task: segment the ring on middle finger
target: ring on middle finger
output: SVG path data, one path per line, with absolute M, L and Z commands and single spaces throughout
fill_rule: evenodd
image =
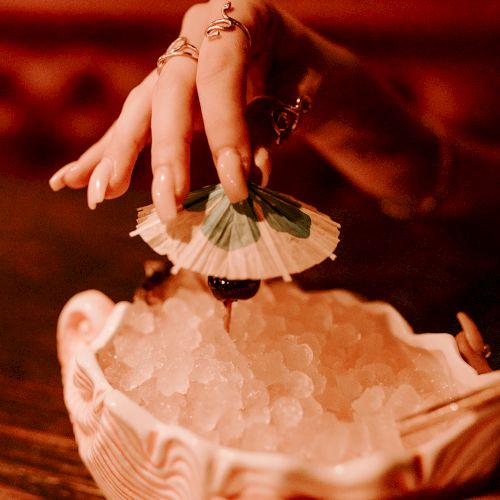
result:
M 232 11 L 231 1 L 227 1 L 222 8 L 222 17 L 211 22 L 206 30 L 205 36 L 209 39 L 213 39 L 218 37 L 221 35 L 221 31 L 233 31 L 237 26 L 244 34 L 249 48 L 252 43 L 250 32 L 244 24 L 227 14 L 231 9 Z
M 163 55 L 160 56 L 157 61 L 157 70 L 159 75 L 163 68 L 163 67 L 170 58 L 176 56 L 182 56 L 189 57 L 196 61 L 198 60 L 199 54 L 197 47 L 190 43 L 186 37 L 181 36 L 174 40 L 169 46 Z

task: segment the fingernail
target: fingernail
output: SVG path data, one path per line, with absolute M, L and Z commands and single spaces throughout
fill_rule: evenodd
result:
M 49 180 L 49 184 L 52 190 L 56 192 L 60 190 L 66 186 L 64 178 L 65 173 L 68 171 L 72 164 L 68 164 L 56 171 Z
M 174 183 L 173 174 L 170 168 L 166 167 L 155 168 L 152 185 L 152 197 L 158 216 L 163 222 L 167 222 L 173 219 L 177 216 L 177 207 L 174 189 Z
M 269 181 L 270 174 L 272 166 L 271 159 L 269 152 L 265 147 L 258 147 L 254 153 L 254 161 L 255 165 L 261 173 L 260 186 L 266 187 Z
M 88 186 L 87 197 L 88 205 L 91 210 L 94 210 L 98 204 L 104 200 L 106 192 L 112 172 L 112 160 L 108 158 L 104 158 L 95 168 L 90 178 Z
M 173 175 L 175 190 L 176 203 L 182 205 L 182 203 L 186 197 L 189 191 L 190 180 L 189 165 L 188 163 L 183 163 L 175 166 L 178 167 L 173 169 Z
M 245 200 L 248 196 L 248 192 L 244 165 L 241 156 L 237 150 L 233 148 L 225 148 L 219 152 L 217 159 L 216 167 L 218 174 L 226 195 L 232 204 Z
M 458 312 L 457 317 L 463 329 L 464 335 L 472 349 L 476 353 L 483 353 L 484 349 L 484 341 L 479 330 L 477 326 L 474 322 L 467 314 L 463 312 Z

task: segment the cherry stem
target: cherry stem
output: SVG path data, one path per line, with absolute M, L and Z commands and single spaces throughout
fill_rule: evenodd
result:
M 225 299 L 223 302 L 224 305 L 226 310 L 224 317 L 224 327 L 226 331 L 229 335 L 230 332 L 231 318 L 232 309 L 232 305 L 234 301 L 233 299 Z

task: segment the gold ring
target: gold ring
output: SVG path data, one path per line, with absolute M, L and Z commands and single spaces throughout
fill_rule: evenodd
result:
M 235 19 L 231 17 L 226 13 L 232 9 L 230 0 L 223 5 L 222 12 L 222 18 L 212 21 L 209 25 L 207 29 L 205 34 L 208 39 L 213 39 L 218 37 L 221 35 L 221 31 L 233 31 L 236 27 L 242 30 L 245 36 L 247 41 L 248 47 L 250 47 L 252 42 L 250 33 L 247 27 L 242 23 Z
M 196 46 L 195 46 L 188 41 L 186 37 L 179 37 L 170 44 L 165 53 L 158 58 L 157 63 L 157 68 L 158 74 L 160 74 L 164 65 L 165 65 L 169 58 L 176 56 L 182 56 L 189 57 L 196 61 L 198 60 L 199 52 Z

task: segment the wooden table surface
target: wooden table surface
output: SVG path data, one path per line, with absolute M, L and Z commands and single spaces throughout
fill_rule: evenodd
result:
M 128 233 L 134 226 L 135 207 L 149 203 L 148 178 L 134 181 L 131 192 L 121 199 L 105 203 L 92 213 L 85 207 L 85 193 L 66 191 L 53 194 L 47 185 L 48 171 L 27 171 L 13 162 L 3 164 L 0 185 L 1 240 L 0 255 L 2 292 L 0 302 L 0 499 L 69 498 L 99 499 L 99 490 L 80 461 L 63 401 L 55 339 L 57 317 L 65 302 L 77 292 L 91 288 L 99 289 L 115 300 L 130 299 L 136 286 L 141 281 L 143 260 L 156 256 L 140 240 L 129 238 Z M 317 159 L 318 173 L 302 183 L 297 174 L 286 173 L 290 161 L 310 161 L 310 152 L 285 146 L 277 161 L 275 187 L 302 197 L 329 212 L 342 223 L 342 238 L 336 262 L 311 271 L 301 282 L 307 286 L 332 286 L 348 288 L 372 298 L 388 300 L 404 314 L 417 331 L 459 331 L 453 314 L 461 308 L 470 312 L 487 335 L 494 349 L 498 344 L 498 285 L 499 281 L 498 244 L 490 221 L 479 223 L 399 223 L 380 216 L 371 201 L 358 196 Z M 496 491 L 497 486 L 490 484 L 483 492 Z M 499 367 L 497 354 L 492 363 Z
M 122 211 L 123 203 L 111 204 L 100 213 L 83 210 L 83 193 L 67 192 L 57 196 L 51 193 L 45 179 L 20 179 L 4 176 L 1 182 L 1 208 L 3 216 L 1 251 L 2 287 L 1 301 L 0 402 L 0 498 L 101 498 L 99 491 L 80 460 L 63 400 L 59 368 L 56 352 L 55 333 L 58 313 L 68 299 L 77 292 L 89 288 L 100 288 L 116 300 L 129 299 L 142 274 L 141 264 L 144 258 L 142 245 L 126 236 L 134 219 L 134 209 L 130 208 L 127 218 Z M 134 205 L 140 203 L 136 195 Z

